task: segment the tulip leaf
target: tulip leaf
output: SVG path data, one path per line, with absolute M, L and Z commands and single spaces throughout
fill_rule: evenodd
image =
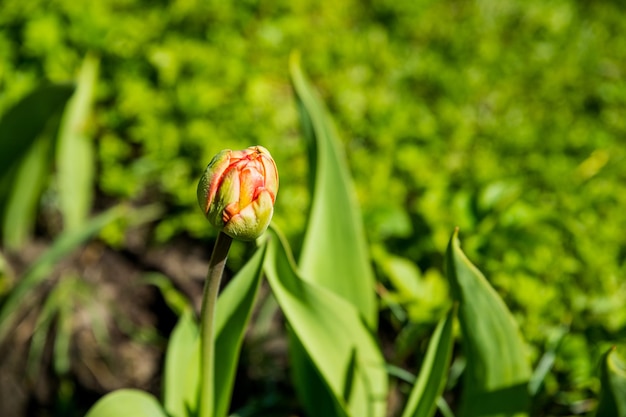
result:
M 124 416 L 143 417 L 169 417 L 163 409 L 155 397 L 143 391 L 132 389 L 122 389 L 108 394 L 99 400 L 89 411 L 85 417 L 120 417 Z
M 215 417 L 227 417 L 240 350 L 259 286 L 266 247 L 264 244 L 232 279 L 218 298 L 215 322 L 216 335 L 215 362 Z M 178 323 L 171 336 L 166 355 L 164 385 L 164 405 L 169 414 L 176 417 L 192 415 L 197 410 L 200 378 L 200 348 L 199 325 L 189 308 L 181 316 Z
M 298 55 L 293 53 L 290 63 L 291 78 L 295 91 L 305 139 L 309 150 L 313 183 L 312 205 L 299 262 L 299 271 L 303 279 L 323 286 L 354 305 L 372 330 L 376 330 L 378 313 L 375 294 L 375 280 L 367 251 L 367 244 L 358 205 L 345 156 L 342 151 L 336 130 L 322 102 L 318 97 L 301 69 Z
M 78 78 L 77 90 L 68 103 L 62 119 L 57 146 L 57 173 L 59 192 L 59 204 L 65 227 L 72 230 L 80 226 L 87 218 L 92 205 L 93 179 L 95 170 L 94 143 L 87 134 L 93 99 L 98 76 L 99 60 L 91 55 L 87 55 L 83 62 Z
M 237 363 L 243 339 L 256 297 L 258 290 L 267 246 L 263 244 L 246 264 L 234 277 L 220 296 L 218 300 L 216 316 L 215 383 L 216 390 L 214 398 L 216 402 L 214 417 L 226 417 L 230 403 Z
M 299 394 L 299 398 L 305 410 L 307 410 L 311 416 L 348 417 L 349 413 L 344 402 L 340 402 L 333 393 L 314 363 L 307 353 L 304 347 L 293 330 L 288 329 L 289 353 L 290 361 L 292 365 L 297 364 L 297 366 L 292 366 L 291 372 L 291 376 Z
M 463 336 L 461 343 L 467 359 L 467 365 L 464 376 L 463 391 L 459 415 L 463 417 L 492 416 L 518 416 L 527 415 L 530 398 L 527 387 L 531 372 L 524 345 L 517 324 L 505 304 L 480 271 L 472 264 L 461 250 L 457 229 L 452 236 L 446 254 L 446 270 L 453 297 L 459 306 L 459 320 Z
M 323 286 L 303 279 L 297 274 L 291 254 L 284 240 L 273 228 L 268 234 L 270 237 L 265 265 L 266 274 L 273 292 L 291 328 L 300 345 L 318 376 L 318 381 L 323 382 L 324 386 L 314 386 L 316 392 L 322 393 L 324 388 L 331 393 L 331 401 L 337 409 L 327 416 L 381 417 L 385 415 L 388 383 L 382 355 L 372 335 L 355 306 Z M 308 411 L 313 415 L 320 415 L 315 408 Z
M 437 405 L 437 401 L 444 389 L 452 353 L 453 341 L 453 324 L 456 313 L 456 309 L 452 308 L 449 312 L 439 323 L 429 343 L 425 358 L 422 364 L 418 378 L 411 392 L 406 406 L 401 417 L 432 417 L 436 411 Z
M 19 249 L 31 234 L 34 227 L 38 202 L 47 178 L 46 174 L 50 166 L 48 155 L 51 142 L 41 136 L 30 148 L 18 168 L 11 188 L 4 215 L 3 224 L 3 241 L 6 246 L 13 249 Z
M 197 406 L 199 381 L 199 327 L 192 310 L 189 306 L 181 315 L 178 322 L 170 336 L 164 366 L 163 405 L 168 414 L 175 417 L 185 417 L 190 415 L 189 410 L 195 410 Z
M 26 154 L 35 140 L 42 132 L 50 119 L 54 116 L 59 114 L 75 89 L 72 85 L 58 84 L 48 84 L 41 86 L 33 91 L 5 113 L 0 121 L 0 180 L 4 180 L 6 174 L 10 172 L 12 168 L 18 164 Z
M 596 412 L 596 417 L 626 417 L 626 349 L 613 347 L 603 356 L 601 367 L 601 390 L 599 403 Z

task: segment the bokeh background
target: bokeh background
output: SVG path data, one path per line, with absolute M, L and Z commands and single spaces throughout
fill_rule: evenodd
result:
M 67 267 L 97 286 L 103 280 L 112 294 L 128 293 L 136 314 L 106 343 L 127 346 L 109 351 L 108 361 L 107 381 L 79 372 L 85 349 L 73 348 L 70 370 L 61 378 L 48 368 L 44 348 L 42 375 L 28 380 L 18 372 L 29 361 L 16 354 L 0 357 L 0 408 L 24 415 L 79 413 L 106 390 L 119 386 L 139 386 L 159 392 L 159 360 L 175 318 L 159 291 L 129 283 L 155 270 L 169 277 L 193 299 L 214 233 L 197 208 L 195 187 L 202 171 L 216 151 L 260 144 L 271 150 L 282 177 L 275 218 L 298 253 L 309 204 L 308 165 L 288 73 L 289 54 L 298 49 L 304 67 L 335 119 L 356 186 L 379 285 L 384 338 L 391 361 L 409 367 L 416 365 L 407 347 L 422 344 L 449 302 L 441 265 L 451 231 L 459 225 L 464 251 L 483 271 L 517 317 L 535 366 L 550 352 L 553 365 L 544 382 L 536 415 L 588 414 L 598 391 L 597 360 L 606 347 L 626 339 L 626 52 L 626 16 L 618 1 L 532 0 L 334 0 L 153 1 L 0 0 L 0 116 L 41 83 L 74 81 L 86 55 L 98 58 L 100 66 L 94 103 L 86 130 L 95 148 L 94 215 L 121 201 L 137 206 L 159 203 L 161 214 L 138 231 L 122 220 L 106 226 L 93 244 L 74 256 Z M 51 171 L 38 204 L 37 222 L 31 242 L 15 251 L 3 247 L 0 300 L 9 293 L 23 271 L 64 229 L 58 217 L 55 176 Z M 263 355 L 247 352 L 240 374 L 254 382 L 240 387 L 240 403 L 269 396 L 290 398 L 282 349 L 263 341 Z M 239 268 L 250 248 L 236 245 L 229 267 Z M 70 326 L 72 344 L 80 346 L 82 326 Z M 42 300 L 63 273 L 58 272 L 36 300 Z M 89 265 L 101 272 L 90 279 Z

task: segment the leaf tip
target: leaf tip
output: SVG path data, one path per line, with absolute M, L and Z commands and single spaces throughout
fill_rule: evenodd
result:
M 459 249 L 460 247 L 459 233 L 460 229 L 459 226 L 456 226 L 453 231 L 449 241 L 448 247 L 448 251 L 446 252 L 450 253 L 452 249 Z
M 301 69 L 301 54 L 299 50 L 295 49 L 291 51 L 289 58 L 289 67 L 293 78 L 294 74 L 300 73 Z

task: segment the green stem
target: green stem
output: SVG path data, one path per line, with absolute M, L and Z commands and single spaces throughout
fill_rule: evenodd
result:
M 213 417 L 214 403 L 214 394 L 215 390 L 214 386 L 215 342 L 215 313 L 217 304 L 219 288 L 230 246 L 232 242 L 232 238 L 222 232 L 220 232 L 217 238 L 210 261 L 207 277 L 204 287 L 201 314 L 201 377 L 200 408 L 199 417 Z

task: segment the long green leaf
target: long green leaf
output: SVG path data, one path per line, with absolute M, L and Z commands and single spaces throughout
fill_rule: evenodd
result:
M 299 277 L 295 270 L 293 260 L 284 240 L 277 231 L 273 230 L 267 234 L 270 238 L 265 266 L 266 274 L 274 294 L 294 333 L 317 372 L 332 394 L 337 411 L 328 417 L 345 415 L 357 417 L 379 417 L 385 415 L 388 382 L 382 355 L 373 337 L 358 311 L 351 303 L 322 286 L 306 281 Z M 310 415 L 318 415 L 316 410 L 309 410 Z
M 317 369 L 315 364 L 293 330 L 288 329 L 289 352 L 290 362 L 292 364 L 291 377 L 298 393 L 298 395 L 304 409 L 308 411 L 308 415 L 312 417 L 316 415 L 334 417 L 346 417 L 350 414 L 346 406 L 343 402 L 339 402 L 321 373 Z
M 168 417 L 166 413 L 156 399 L 151 395 L 140 390 L 128 389 L 124 389 L 110 393 L 99 400 L 89 411 L 85 417 Z
M 263 245 L 232 279 L 218 299 L 216 314 L 215 385 L 215 417 L 225 417 L 228 412 L 240 350 L 259 286 L 263 263 L 267 245 Z M 188 410 L 196 410 L 198 398 L 199 370 L 200 359 L 199 352 L 199 329 L 197 321 L 193 318 L 190 309 L 181 316 L 168 345 L 165 369 L 164 402 L 166 410 L 173 416 L 180 417 L 188 415 Z
M 32 232 L 34 226 L 38 201 L 47 177 L 46 173 L 50 167 L 48 153 L 50 146 L 50 141 L 45 138 L 40 137 L 30 148 L 19 167 L 10 190 L 10 195 L 5 210 L 3 222 L 3 241 L 7 248 L 17 249 L 21 247 Z
M 165 410 L 173 417 L 185 417 L 189 415 L 188 410 L 195 410 L 197 406 L 199 377 L 199 327 L 194 317 L 192 309 L 188 308 L 182 314 L 170 337 L 165 360 L 163 394 L 163 402 Z
M 218 299 L 216 315 L 216 348 L 215 353 L 216 357 L 215 368 L 215 417 L 225 417 L 228 413 L 238 359 L 245 331 L 247 327 L 259 287 L 267 247 L 265 243 L 235 276 Z
M 57 146 L 57 175 L 59 191 L 59 204 L 65 227 L 70 230 L 74 230 L 82 225 L 86 219 L 91 208 L 93 189 L 93 178 L 95 170 L 94 145 L 92 139 L 86 135 L 98 76 L 99 60 L 91 55 L 87 55 L 84 60 L 79 74 L 76 92 L 68 103 L 62 119 Z
M 463 335 L 462 346 L 467 358 L 467 367 L 465 371 L 460 415 L 464 417 L 526 415 L 530 399 L 527 387 L 531 372 L 525 348 L 517 324 L 504 303 L 482 274 L 468 259 L 460 248 L 457 229 L 452 236 L 446 254 L 446 270 L 453 297 L 459 304 L 459 319 Z
M 437 405 L 437 401 L 444 389 L 452 353 L 453 339 L 453 324 L 456 313 L 456 309 L 451 309 L 449 313 L 440 321 L 429 343 L 428 349 L 420 371 L 419 376 L 412 390 L 405 408 L 402 417 L 432 417 L 436 411 Z
M 378 309 L 376 305 L 374 276 L 367 252 L 367 245 L 360 213 L 345 156 L 341 150 L 336 130 L 323 104 L 316 95 L 301 69 L 298 55 L 293 54 L 290 63 L 291 78 L 295 90 L 305 138 L 309 149 L 314 187 L 311 210 L 298 266 L 302 278 L 321 285 L 344 298 L 356 307 L 370 328 L 376 330 Z
M 59 114 L 65 104 L 74 91 L 74 87 L 70 85 L 56 84 L 42 85 L 33 91 L 5 113 L 0 121 L 0 179 L 4 178 L 7 173 L 24 157 L 37 137 L 42 131 L 52 116 Z
M 602 385 L 600 399 L 596 413 L 596 417 L 626 417 L 626 350 L 621 353 L 619 348 L 613 347 L 604 355 L 601 367 L 601 381 Z

